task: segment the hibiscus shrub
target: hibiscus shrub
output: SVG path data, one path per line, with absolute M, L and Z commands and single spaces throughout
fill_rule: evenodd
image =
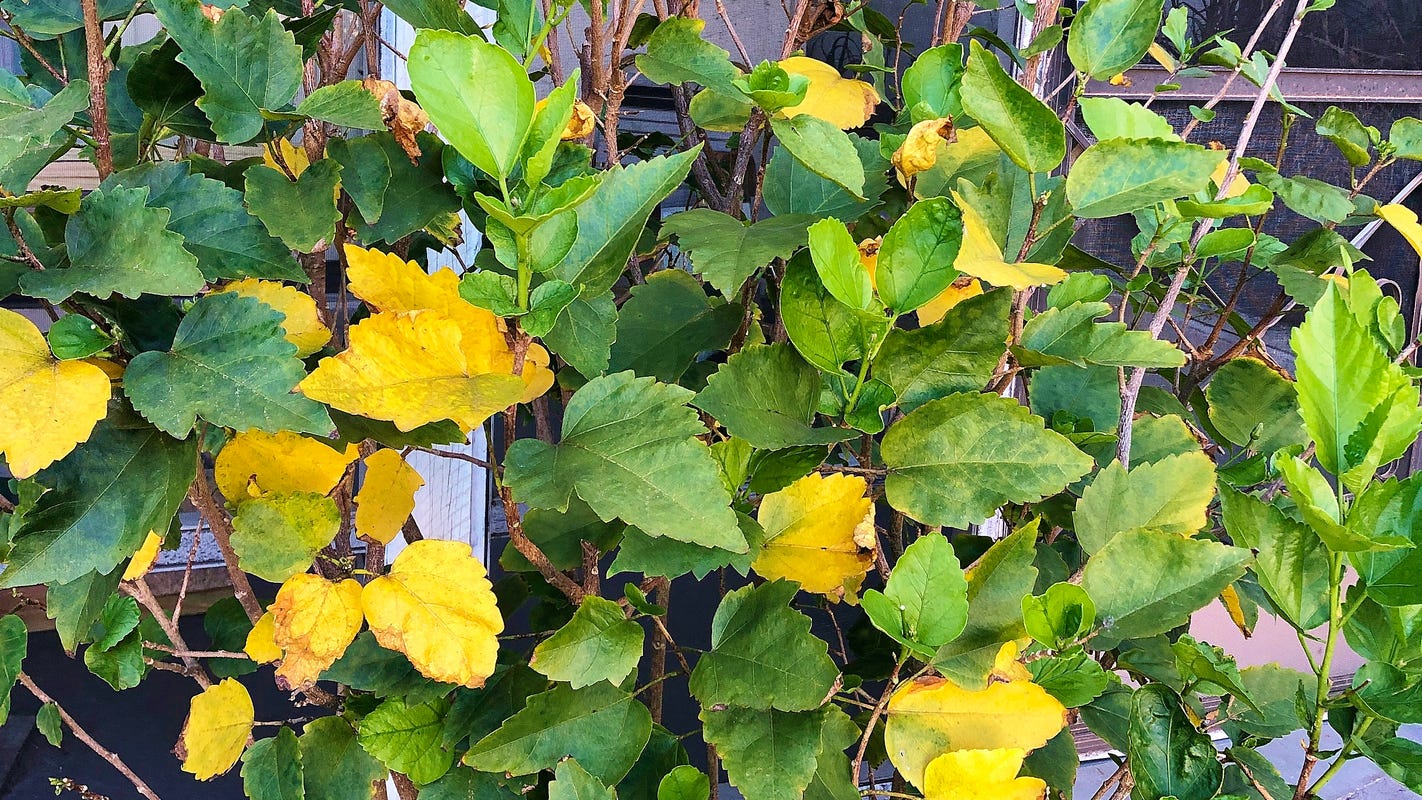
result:
M 736 57 L 706 39 L 696 3 L 498 3 L 492 28 L 479 27 L 456 0 L 400 0 L 389 8 L 418 30 L 401 63 L 410 92 L 379 76 L 382 6 L 372 0 L 208 6 L 194 0 L 0 0 L 24 73 L 0 76 L 0 287 L 0 449 L 11 474 L 1 515 L 5 587 L 45 586 L 0 621 L 0 682 L 39 698 L 41 730 L 93 746 L 148 799 L 158 795 L 126 760 L 86 734 L 50 676 L 26 673 L 27 624 L 47 615 L 66 649 L 118 691 L 159 668 L 194 682 L 175 753 L 198 782 L 237 769 L 252 800 L 523 797 L 706 800 L 728 782 L 749 800 L 1069 797 L 1079 761 L 1070 725 L 1082 724 L 1124 757 L 1097 797 L 1308 799 L 1357 758 L 1422 791 L 1422 746 L 1397 735 L 1399 723 L 1421 722 L 1422 478 L 1388 476 L 1422 431 L 1417 375 L 1402 315 L 1342 231 L 1380 219 L 1422 243 L 1416 215 L 1366 196 L 1368 182 L 1401 159 L 1422 160 L 1422 120 L 1401 119 L 1385 135 L 1337 107 L 1313 121 L 1279 94 L 1276 80 L 1297 29 L 1332 3 L 1299 1 L 1279 54 L 1192 32 L 1161 0 L 1089 0 L 1076 13 L 1037 0 L 1031 43 L 1019 50 L 969 24 L 973 3 L 938 0 L 936 39 L 917 53 L 873 7 L 797 1 L 779 59 L 752 64 L 722 3 Z M 421 529 L 412 516 L 423 477 L 408 456 L 473 460 L 491 476 L 509 533 L 494 583 L 464 531 Z M 1158 96 L 1210 69 L 1258 94 L 1234 143 L 1193 142 L 1225 92 L 1181 120 L 1096 92 L 1146 57 L 1166 71 Z M 179 549 L 185 501 L 223 557 L 233 594 L 206 613 L 207 640 L 195 641 L 149 585 L 159 550 Z M 1188 632 L 1193 614 L 1218 600 L 1246 636 L 1263 613 L 1297 629 L 1313 671 L 1249 665 Z M 1280 172 L 1284 149 L 1255 155 L 1249 139 L 1266 113 L 1332 140 L 1354 176 L 1347 188 Z M 653 131 L 623 106 L 630 81 L 669 85 L 676 129 Z M 42 168 L 70 152 L 94 163 L 97 189 L 37 188 Z M 1087 255 L 1073 235 L 1119 216 L 1137 232 L 1119 251 Z M 853 74 L 799 53 L 825 31 L 861 46 Z M 257 723 L 248 686 L 271 681 L 292 694 L 289 714 Z M 1258 748 L 1281 736 L 1304 740 L 1303 770 L 1284 776 Z M 1349 686 L 1331 681 L 1333 657 L 1346 644 L 1366 661 Z M 1285 354 L 1266 343 L 1292 307 L 1307 308 Z M 152 12 L 163 32 L 146 44 L 122 44 L 122 30 Z M 1269 218 L 1287 207 L 1314 226 L 1282 242 Z M 474 455 L 457 446 L 488 424 L 493 446 Z M 1247 284 L 1277 297 L 1243 304 Z M 700 717 L 666 711 L 690 697 Z

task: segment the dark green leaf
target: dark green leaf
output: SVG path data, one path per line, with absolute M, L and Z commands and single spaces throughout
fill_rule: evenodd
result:
M 713 416 L 733 435 L 748 442 L 755 448 L 777 450 L 802 445 L 827 444 L 855 437 L 856 431 L 840 428 L 817 428 L 812 425 L 820 391 L 820 375 L 786 344 L 747 347 L 732 357 L 708 379 L 707 386 L 693 401 L 697 406 Z
M 675 383 L 701 352 L 721 349 L 727 345 L 742 320 L 742 306 L 708 296 L 699 282 L 688 273 L 677 269 L 669 269 L 654 274 L 643 284 L 632 288 L 630 299 L 621 307 L 617 318 L 616 337 L 611 347 L 609 371 L 631 370 L 638 375 L 654 377 L 663 382 Z
M 333 159 L 322 159 L 312 163 L 293 183 L 281 171 L 262 165 L 252 166 L 246 173 L 246 203 L 253 214 L 260 219 L 269 232 L 293 250 L 306 253 L 325 248 L 334 241 L 335 227 L 341 216 L 334 201 L 342 167 Z
M 532 667 L 552 680 L 566 682 L 575 690 L 602 681 L 618 684 L 635 669 L 642 656 L 644 634 L 641 626 L 628 618 L 618 603 L 595 596 L 587 596 L 568 623 L 535 648 L 530 663 Z
M 338 716 L 317 719 L 308 723 L 298 741 L 303 773 L 305 800 L 371 800 L 374 796 L 373 783 L 386 779 L 387 772 L 380 762 L 366 752 L 357 740 L 357 733 L 346 719 Z
M 1129 740 L 1127 753 L 1132 772 L 1136 779 L 1136 796 L 1154 798 L 1175 797 L 1179 800 L 1211 800 L 1222 783 L 1223 771 L 1209 736 L 1197 731 L 1187 718 L 1178 697 L 1166 687 L 1154 683 L 1138 689 L 1132 697 Z
M 874 375 L 897 390 L 900 406 L 909 412 L 926 402 L 957 392 L 977 392 L 986 385 L 1005 350 L 1011 293 L 1006 290 L 995 290 L 982 295 L 967 299 L 948 311 L 939 321 L 915 330 L 891 330 L 874 362 Z
M 244 789 L 250 800 L 303 800 L 305 794 L 300 750 L 297 737 L 290 728 L 281 727 L 275 737 L 259 740 L 249 747 L 243 755 L 241 773 Z
M 768 218 L 752 224 L 746 224 L 723 213 L 707 209 L 697 209 L 676 214 L 664 220 L 660 231 L 663 237 L 674 235 L 681 250 L 690 254 L 693 269 L 727 297 L 733 296 L 747 279 L 776 259 L 787 259 L 799 248 L 806 244 L 806 225 L 813 219 L 805 215 L 793 214 Z

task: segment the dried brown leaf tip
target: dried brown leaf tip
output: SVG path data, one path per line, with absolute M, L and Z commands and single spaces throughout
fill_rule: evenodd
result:
M 403 97 L 394 83 L 367 75 L 362 81 L 363 88 L 372 93 L 379 102 L 383 120 L 401 147 L 413 162 L 422 155 L 416 137 L 429 124 L 429 117 L 419 105 Z

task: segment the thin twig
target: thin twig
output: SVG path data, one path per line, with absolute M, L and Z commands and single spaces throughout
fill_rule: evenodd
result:
M 188 674 L 204 689 L 209 688 L 212 684 L 212 680 L 207 671 L 195 658 L 184 654 L 192 651 L 186 643 L 180 632 L 151 591 L 144 578 L 140 577 L 133 581 L 124 583 L 120 588 L 132 596 L 150 612 L 174 646 L 173 654 L 182 660 Z
M 162 800 L 140 777 L 131 770 L 119 756 L 101 745 L 61 706 L 51 697 L 37 686 L 28 674 L 21 672 L 16 679 L 41 702 L 53 706 L 61 719 L 77 738 L 129 780 L 140 795 L 149 800 Z
M 234 590 L 234 595 L 242 606 L 250 621 L 255 624 L 264 612 L 253 591 L 249 579 L 238 563 L 237 556 L 230 543 L 233 530 L 231 518 L 219 505 L 214 497 L 206 476 L 206 472 L 199 455 L 198 472 L 189 494 L 190 499 L 205 518 L 222 555 Z

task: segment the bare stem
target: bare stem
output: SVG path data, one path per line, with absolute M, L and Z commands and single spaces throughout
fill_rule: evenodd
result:
M 76 737 L 107 762 L 132 783 L 138 793 L 149 800 L 162 800 L 140 777 L 131 770 L 119 756 L 101 745 L 61 706 L 51 697 L 37 686 L 27 674 L 21 672 L 17 677 L 18 682 L 34 695 L 39 701 L 53 706 L 64 723 L 73 732 Z

